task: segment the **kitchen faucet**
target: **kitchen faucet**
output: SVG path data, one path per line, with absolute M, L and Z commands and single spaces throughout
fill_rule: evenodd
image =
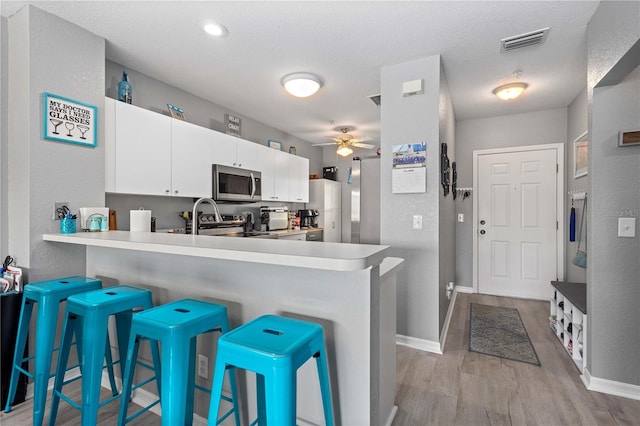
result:
M 193 207 L 192 216 L 192 235 L 198 235 L 198 228 L 199 228 L 197 212 L 198 207 L 204 202 L 206 202 L 212 205 L 214 210 L 215 222 L 222 222 L 222 220 L 218 207 L 216 203 L 212 198 L 202 197 L 195 202 Z

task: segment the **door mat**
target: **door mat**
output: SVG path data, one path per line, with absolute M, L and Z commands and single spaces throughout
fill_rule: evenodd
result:
M 476 352 L 540 366 L 537 356 L 517 309 L 471 303 L 469 351 Z

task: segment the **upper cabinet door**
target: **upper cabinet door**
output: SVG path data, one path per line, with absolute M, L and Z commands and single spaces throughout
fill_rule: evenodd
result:
M 262 175 L 262 197 L 263 201 L 280 201 L 284 202 L 289 201 L 289 154 L 270 148 L 266 148 L 262 150 L 263 156 L 262 160 L 263 164 Z
M 219 132 L 213 132 L 213 164 L 220 164 L 233 167 L 237 167 L 236 156 L 236 152 L 237 138 L 234 136 Z
M 290 194 L 289 201 L 307 203 L 309 200 L 309 160 L 303 157 L 299 157 L 294 155 L 289 155 L 289 170 Z
M 171 118 L 166 116 L 121 102 L 115 102 L 116 119 L 115 138 L 116 143 L 115 158 L 115 174 L 116 178 L 115 187 L 116 192 L 155 195 L 169 195 L 171 191 Z
M 212 174 L 214 131 L 197 125 L 174 119 L 172 123 L 171 133 L 172 159 L 172 195 L 197 198 L 212 196 Z
M 236 148 L 236 157 L 237 167 L 250 170 L 261 171 L 263 161 L 260 157 L 260 148 L 262 145 L 242 139 L 238 138 L 236 140 L 237 144 Z

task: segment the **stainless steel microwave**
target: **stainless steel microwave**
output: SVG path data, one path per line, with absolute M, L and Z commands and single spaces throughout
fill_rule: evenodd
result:
M 237 168 L 218 164 L 212 165 L 213 199 L 216 201 L 239 202 L 256 202 L 261 201 L 261 172 Z

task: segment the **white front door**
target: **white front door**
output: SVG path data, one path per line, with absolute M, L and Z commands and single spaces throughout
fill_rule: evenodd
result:
M 477 155 L 477 216 L 475 216 L 477 233 L 477 272 L 478 292 L 488 294 L 539 299 L 549 299 L 549 282 L 558 278 L 557 263 L 558 254 L 557 239 L 557 187 L 559 176 L 557 172 L 557 150 L 553 148 Z

